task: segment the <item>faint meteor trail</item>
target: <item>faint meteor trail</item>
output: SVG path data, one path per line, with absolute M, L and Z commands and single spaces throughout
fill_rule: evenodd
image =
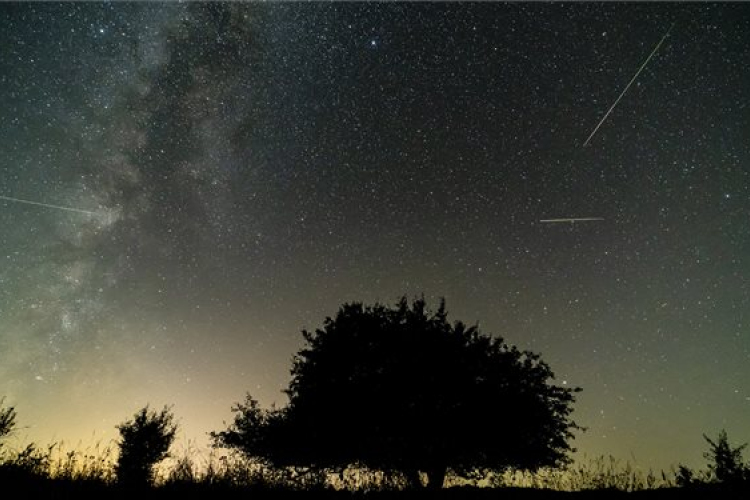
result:
M 608 110 L 606 113 L 594 129 L 583 144 L 583 148 L 587 146 L 593 137 L 628 90 L 648 63 L 658 50 L 670 33 L 675 24 L 673 23 L 640 67 L 624 89 Z
M 61 206 L 57 205 L 22 199 L 1 195 L 0 194 L 0 199 L 3 200 L 19 203 L 44 207 L 49 208 L 62 210 L 80 213 L 89 215 L 98 216 L 104 215 L 104 214 L 97 212 L 80 209 L 72 207 Z
M 601 217 L 581 217 L 579 218 L 565 218 L 543 219 L 538 220 L 541 223 L 573 223 L 577 222 L 598 221 L 602 221 L 605 219 Z

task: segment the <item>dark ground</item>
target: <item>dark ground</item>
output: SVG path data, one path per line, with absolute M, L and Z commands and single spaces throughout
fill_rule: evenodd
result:
M 172 485 L 145 490 L 127 490 L 99 483 L 87 482 L 45 480 L 41 481 L 11 483 L 3 481 L 0 498 L 66 499 L 85 500 L 90 498 L 114 500 L 135 498 L 139 500 L 176 498 L 185 499 L 261 499 L 279 500 L 312 498 L 333 500 L 364 499 L 380 500 L 433 499 L 447 500 L 566 499 L 655 499 L 743 499 L 750 498 L 749 491 L 733 491 L 718 487 L 708 486 L 697 488 L 665 488 L 639 491 L 630 493 L 617 490 L 588 490 L 576 492 L 566 492 L 525 488 L 495 488 L 455 487 L 437 491 L 395 491 L 359 492 L 324 490 L 292 491 L 286 490 L 271 490 L 263 488 L 237 488 L 198 484 Z

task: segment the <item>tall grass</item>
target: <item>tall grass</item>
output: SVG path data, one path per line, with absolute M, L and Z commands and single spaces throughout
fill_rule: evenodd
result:
M 162 484 L 195 484 L 231 486 L 235 488 L 258 487 L 273 489 L 310 489 L 328 486 L 335 489 L 367 491 L 402 490 L 408 482 L 402 475 L 358 467 L 348 468 L 338 473 L 323 474 L 290 469 L 284 470 L 269 468 L 236 454 L 223 455 L 212 452 L 206 457 L 196 452 L 190 451 L 173 460 L 162 474 Z M 465 485 L 495 488 L 527 488 L 563 491 L 612 490 L 631 492 L 676 486 L 676 474 L 674 470 L 667 472 L 644 471 L 627 461 L 623 462 L 611 456 L 600 456 L 583 460 L 566 469 L 543 469 L 536 472 L 510 471 L 500 474 L 489 474 L 469 480 L 449 474 L 446 480 L 446 486 L 461 486 Z
M 593 458 L 587 458 L 564 469 L 542 469 L 536 472 L 510 471 L 489 477 L 488 485 L 494 487 L 522 487 L 563 491 L 605 490 L 615 490 L 630 492 L 675 486 L 675 471 L 666 472 L 662 471 L 656 473 L 652 470 L 644 471 L 628 462 L 623 462 L 612 456 L 600 456 Z
M 80 450 L 68 450 L 64 443 L 56 443 L 44 448 L 32 444 L 20 449 L 12 449 L 4 448 L 0 454 L 0 470 L 5 477 L 23 477 L 27 479 L 47 479 L 59 481 L 91 481 L 106 484 L 114 482 L 114 449 L 112 445 L 102 446 L 100 442 L 88 449 Z
M 197 452 L 193 449 L 188 449 L 179 455 L 168 460 L 158 468 L 158 477 L 157 484 L 170 486 L 192 484 L 198 484 L 212 486 L 217 485 L 225 487 L 238 488 L 256 487 L 264 482 L 263 473 L 261 465 L 235 453 L 222 454 L 212 450 L 207 455 Z
M 81 480 L 86 481 L 95 481 L 108 484 L 115 481 L 114 466 L 116 459 L 116 452 L 114 443 L 104 445 L 97 443 L 91 448 L 82 451 L 76 450 L 67 450 L 63 444 L 56 446 L 51 450 L 49 476 L 54 479 L 63 479 L 75 481 Z
M 327 488 L 354 491 L 378 491 L 402 489 L 407 483 L 400 475 L 353 467 L 336 474 L 328 474 L 313 470 L 271 468 L 236 453 L 223 453 L 217 450 L 202 453 L 191 446 L 161 464 L 157 470 L 156 487 L 188 491 L 192 489 L 245 490 L 313 490 Z M 585 458 L 566 469 L 543 469 L 534 473 L 511 470 L 501 474 L 490 474 L 470 480 L 448 475 L 446 486 L 470 485 L 497 488 L 511 487 L 562 491 L 615 490 L 630 492 L 677 486 L 677 474 L 674 470 L 663 472 L 644 471 L 628 462 L 623 462 L 612 457 Z M 16 450 L 0 449 L 0 483 L 9 484 L 14 481 L 39 480 L 106 487 L 117 485 L 114 468 L 117 456 L 115 443 L 104 445 L 98 444 L 82 451 L 67 449 L 62 443 L 43 448 L 32 445 Z M 708 480 L 702 474 L 697 480 Z
M 175 487 L 190 485 L 212 486 L 233 489 L 260 489 L 307 490 L 324 488 L 328 485 L 325 475 L 316 470 L 293 468 L 280 469 L 267 466 L 261 462 L 249 459 L 238 452 L 226 452 L 211 450 L 207 453 L 202 453 L 190 447 L 166 461 L 158 469 L 157 485 Z

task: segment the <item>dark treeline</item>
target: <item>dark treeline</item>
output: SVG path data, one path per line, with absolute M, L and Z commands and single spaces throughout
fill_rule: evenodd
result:
M 732 447 L 724 430 L 714 439 L 706 437 L 708 468 L 698 472 L 681 465 L 668 480 L 667 475 L 640 477 L 632 471 L 600 466 L 591 470 L 571 468 L 572 441 L 581 428 L 570 418 L 578 389 L 553 385 L 554 373 L 538 354 L 522 351 L 461 322 L 448 323 L 444 301 L 432 312 L 421 298 L 410 303 L 404 297 L 393 306 L 345 304 L 315 332 L 303 331 L 305 346 L 294 358 L 287 394 L 290 402 L 283 408 L 264 409 L 250 394 L 233 408 L 234 418 L 226 429 L 210 432 L 213 446 L 228 453 L 200 468 L 190 456 L 174 459 L 171 468 L 157 468 L 169 455 L 178 427 L 170 406 L 157 411 L 147 406 L 116 427 L 120 434 L 114 462 L 71 452 L 55 461 L 51 451 L 32 444 L 20 450 L 10 450 L 4 444 L 17 425 L 17 410 L 0 400 L 0 489 L 46 498 L 124 497 L 165 495 L 227 497 L 247 494 L 282 496 L 314 492 L 318 495 L 440 496 L 447 498 L 491 497 L 522 498 L 571 494 L 558 489 L 576 490 L 579 496 L 630 494 L 675 497 L 686 492 L 728 495 L 750 493 L 750 466 L 743 462 L 743 446 Z M 507 471 L 526 473 L 532 488 L 508 488 Z M 574 482 L 540 480 L 539 471 L 565 471 Z

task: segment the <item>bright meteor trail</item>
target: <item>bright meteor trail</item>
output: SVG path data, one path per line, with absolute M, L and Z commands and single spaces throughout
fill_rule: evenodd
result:
M 44 207 L 49 208 L 62 210 L 80 213 L 90 215 L 97 216 L 102 215 L 101 213 L 70 207 L 61 206 L 28 200 L 11 197 L 0 195 L 0 199 L 13 202 Z
M 597 217 L 583 217 L 579 218 L 566 218 L 544 219 L 540 219 L 539 222 L 542 223 L 572 223 L 576 222 L 599 221 L 603 221 L 605 218 Z
M 583 144 L 583 147 L 587 146 L 598 130 L 625 94 L 660 47 L 671 31 L 674 26 L 674 22 L 665 34 L 657 44 L 627 85 L 591 133 Z

